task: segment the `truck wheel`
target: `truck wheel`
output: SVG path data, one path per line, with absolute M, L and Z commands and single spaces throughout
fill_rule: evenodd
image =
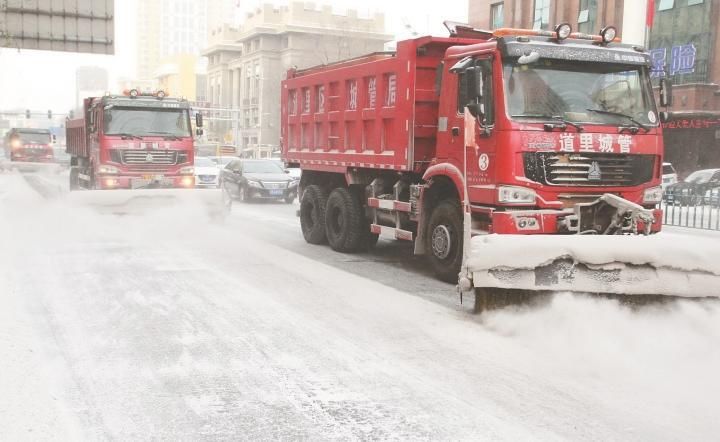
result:
M 339 187 L 332 191 L 327 201 L 325 223 L 328 242 L 333 250 L 344 253 L 357 251 L 361 244 L 367 233 L 363 228 L 366 224 L 364 221 L 364 214 L 359 200 L 346 188 Z
M 77 166 L 73 166 L 70 168 L 69 179 L 69 189 L 70 191 L 74 191 L 79 189 L 79 171 Z
M 463 234 L 461 209 L 457 201 L 451 200 L 443 200 L 432 211 L 428 224 L 426 242 L 429 247 L 429 261 L 437 277 L 445 282 L 457 283 L 459 273 L 462 261 Z
M 306 242 L 313 244 L 323 244 L 327 242 L 325 223 L 325 213 L 327 200 L 327 196 L 324 190 L 318 185 L 310 185 L 303 192 L 300 205 L 300 217 L 301 229 Z

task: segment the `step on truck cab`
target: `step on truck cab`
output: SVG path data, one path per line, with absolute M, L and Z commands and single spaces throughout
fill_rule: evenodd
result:
M 121 95 L 109 95 L 84 99 L 82 117 L 68 120 L 66 126 L 67 150 L 71 157 L 70 188 L 103 189 L 177 188 L 194 188 L 194 141 L 190 116 L 190 104 L 186 99 L 166 97 L 163 91 L 145 94 L 133 89 Z M 198 113 L 196 125 L 202 127 L 202 117 Z
M 531 235 L 650 233 L 659 231 L 663 142 L 649 76 L 650 58 L 643 48 L 619 43 L 611 26 L 597 35 L 573 34 L 566 23 L 551 31 L 503 29 L 488 32 L 446 22 L 451 37 L 422 37 L 399 42 L 395 52 L 377 53 L 337 63 L 301 70 L 290 70 L 282 84 L 282 157 L 289 166 L 302 168 L 300 221 L 305 240 L 315 244 L 327 242 L 337 251 L 349 252 L 373 245 L 380 233 L 399 239 L 415 241 L 415 253 L 427 255 L 438 277 L 456 283 L 463 255 L 463 226 L 470 222 L 473 234 L 508 234 Z M 464 224 L 464 208 L 470 220 Z

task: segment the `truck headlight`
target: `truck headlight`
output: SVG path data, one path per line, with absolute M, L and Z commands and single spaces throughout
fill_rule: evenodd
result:
M 508 186 L 498 186 L 498 202 L 503 203 L 520 203 L 535 204 L 537 196 L 534 190 L 522 187 Z
M 108 165 L 99 165 L 97 173 L 102 174 L 118 174 L 119 172 L 118 168 L 114 166 Z
M 643 194 L 643 203 L 652 204 L 659 204 L 662 200 L 663 191 L 661 186 L 656 186 L 658 187 L 654 187 L 646 189 Z
M 184 166 L 186 167 L 182 167 L 179 171 L 179 174 L 184 175 L 193 175 L 194 173 L 194 167 L 192 166 Z
M 260 181 L 258 181 L 248 180 L 247 182 L 249 186 L 257 188 L 262 188 L 262 185 Z

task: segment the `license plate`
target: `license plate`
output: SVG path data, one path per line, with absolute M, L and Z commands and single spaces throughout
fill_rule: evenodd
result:
M 164 179 L 164 175 L 143 175 L 143 179 L 145 180 L 152 181 L 160 181 Z
M 281 196 L 283 195 L 283 191 L 281 190 L 271 190 L 269 191 L 270 195 L 275 196 Z

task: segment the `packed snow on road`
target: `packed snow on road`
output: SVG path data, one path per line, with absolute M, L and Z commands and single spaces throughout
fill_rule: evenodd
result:
M 200 207 L 165 208 L 152 213 L 114 215 L 63 203 L 61 175 L 35 176 L 0 172 L 0 355 L 0 440 L 159 439 L 297 439 L 636 440 L 710 440 L 720 432 L 720 306 L 708 301 L 679 301 L 630 309 L 613 300 L 557 293 L 546 303 L 474 315 L 467 299 L 461 305 L 454 286 L 434 280 L 397 242 L 381 239 L 375 252 L 346 256 L 303 243 L 295 214 L 296 204 L 237 204 L 224 224 L 212 223 Z M 677 244 L 719 244 L 717 235 L 690 235 L 676 231 L 656 237 Z

